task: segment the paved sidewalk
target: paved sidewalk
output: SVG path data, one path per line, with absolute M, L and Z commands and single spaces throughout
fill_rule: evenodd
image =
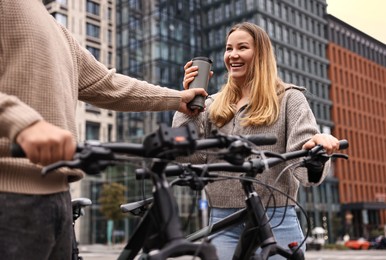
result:
M 93 244 L 87 245 L 79 244 L 78 247 L 80 252 L 107 252 L 105 251 L 114 252 L 119 252 L 123 249 L 125 245 L 123 244 L 105 245 L 107 244 Z
M 94 244 L 90 245 L 78 245 L 80 253 L 79 254 L 83 259 L 84 260 L 116 260 L 119 256 L 125 245 L 123 244 L 111 245 L 97 244 Z M 194 259 L 196 260 L 200 258 L 195 258 L 191 256 L 184 256 L 180 257 L 171 258 L 169 259 L 182 260 L 190 260 Z

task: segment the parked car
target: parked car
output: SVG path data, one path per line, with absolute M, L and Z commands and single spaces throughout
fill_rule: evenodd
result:
M 364 238 L 360 238 L 356 239 L 351 239 L 345 242 L 344 245 L 349 248 L 351 249 L 360 250 L 358 249 L 367 250 L 370 248 L 371 244 L 371 243 Z

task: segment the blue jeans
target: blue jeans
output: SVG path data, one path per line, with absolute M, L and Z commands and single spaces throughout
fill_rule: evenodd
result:
M 285 211 L 285 207 L 280 207 L 276 208 L 275 213 L 270 223 L 273 228 L 273 233 L 278 244 L 284 248 L 288 248 L 288 244 L 292 242 L 296 242 L 300 245 L 304 238 L 304 235 L 301 229 L 296 213 L 295 206 L 288 206 L 286 213 Z M 244 227 L 244 223 L 232 227 L 219 233 L 214 235 L 213 238 L 212 243 L 216 246 L 218 255 L 220 260 L 227 260 L 232 259 L 233 253 L 236 247 L 239 238 Z M 229 208 L 225 209 L 219 208 L 211 208 L 210 219 L 210 223 L 214 223 L 231 214 L 239 210 L 235 208 Z M 279 255 L 269 257 L 269 259 L 281 260 L 286 259 Z M 267 211 L 268 218 L 270 219 L 274 210 L 270 207 Z M 284 213 L 285 212 L 285 217 L 280 226 L 277 226 L 282 220 Z M 302 247 L 303 252 L 305 252 L 305 243 Z M 259 252 L 260 248 L 256 251 Z

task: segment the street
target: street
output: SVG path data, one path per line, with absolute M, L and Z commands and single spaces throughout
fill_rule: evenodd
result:
M 323 250 L 319 251 L 307 251 L 306 254 L 306 260 L 361 260 L 386 260 L 386 250 L 342 250 L 338 251 L 328 250 Z
M 323 250 L 319 251 L 306 251 L 306 260 L 386 260 L 386 250 L 342 250 L 338 251 L 332 250 Z M 116 260 L 118 257 L 121 250 L 122 246 L 116 246 L 94 245 L 88 245 L 86 246 L 80 246 L 80 254 L 83 258 L 83 260 Z M 185 260 L 192 259 L 192 257 L 180 257 L 175 259 Z

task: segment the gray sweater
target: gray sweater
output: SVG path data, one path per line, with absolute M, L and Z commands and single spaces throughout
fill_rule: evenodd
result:
M 305 96 L 302 92 L 305 89 L 292 85 L 288 85 L 281 102 L 279 118 L 275 123 L 269 126 L 249 126 L 245 127 L 241 126 L 240 121 L 245 115 L 245 105 L 237 112 L 232 120 L 221 128 L 218 128 L 208 120 L 208 110 L 213 109 L 211 105 L 215 96 L 209 96 L 206 102 L 206 111 L 195 117 L 191 117 L 178 112 L 175 115 L 173 121 L 173 127 L 181 126 L 193 121 L 199 132 L 200 137 L 203 138 L 210 136 L 212 130 L 217 129 L 219 133 L 237 135 L 264 134 L 273 134 L 277 136 L 277 143 L 270 146 L 259 146 L 260 149 L 275 152 L 281 153 L 293 151 L 301 149 L 303 144 L 313 136 L 319 132 L 318 126 Z M 241 208 L 245 206 L 245 196 L 239 180 L 222 180 L 211 183 L 206 186 L 206 191 L 208 196 L 209 202 L 212 207 L 226 208 Z M 307 172 L 305 168 L 299 168 L 294 172 L 285 171 L 275 184 L 276 178 L 289 162 L 276 166 L 258 175 L 257 179 L 263 183 L 272 185 L 296 199 L 300 183 L 308 186 L 313 184 L 308 182 Z M 188 161 L 195 163 L 217 162 L 219 160 L 204 153 L 195 153 Z M 256 184 L 257 193 L 263 198 L 263 203 L 267 203 L 270 193 L 264 186 Z M 286 205 L 286 197 L 275 191 L 276 206 L 282 206 Z M 324 168 L 323 175 L 320 181 L 316 185 L 320 184 L 328 174 L 329 162 L 327 162 Z M 238 176 L 242 173 L 221 172 L 217 174 L 232 176 Z M 289 201 L 289 205 L 293 205 L 294 201 Z M 271 202 L 270 206 L 274 206 Z

